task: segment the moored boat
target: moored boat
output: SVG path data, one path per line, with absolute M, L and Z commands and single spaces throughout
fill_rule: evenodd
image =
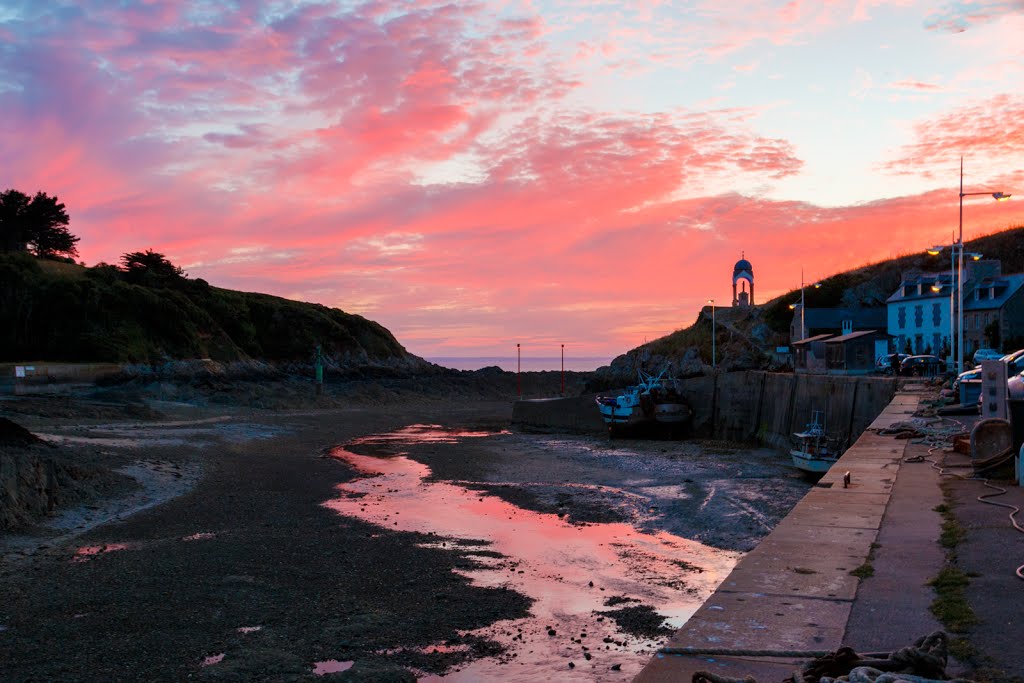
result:
M 812 418 L 803 431 L 795 433 L 796 445 L 790 452 L 794 466 L 809 474 L 819 475 L 827 472 L 838 459 L 840 454 L 827 436 L 821 411 L 812 411 Z
M 640 371 L 638 384 L 628 387 L 620 394 L 613 396 L 598 396 L 596 400 L 600 413 L 612 436 L 629 431 L 636 431 L 661 425 L 663 431 L 667 431 L 670 436 L 676 436 L 692 418 L 693 411 L 681 394 L 677 379 L 666 378 L 664 370 L 656 376 Z

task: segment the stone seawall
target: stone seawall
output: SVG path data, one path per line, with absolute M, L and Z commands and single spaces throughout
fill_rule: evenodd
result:
M 822 411 L 828 432 L 848 444 L 856 439 L 890 402 L 895 393 L 895 379 L 882 377 L 802 375 L 745 371 L 702 376 L 682 381 L 683 391 L 694 412 L 691 434 L 700 437 L 756 442 L 777 447 L 787 447 L 791 442 L 793 432 L 801 430 L 811 417 L 812 411 Z M 605 430 L 592 395 L 576 397 L 516 401 L 513 407 L 513 424 L 521 427 L 601 432 Z

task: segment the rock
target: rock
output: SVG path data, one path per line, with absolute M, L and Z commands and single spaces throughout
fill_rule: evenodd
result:
M 42 443 L 42 440 L 23 427 L 12 421 L 6 418 L 0 417 L 0 446 L 17 447 L 26 447 Z

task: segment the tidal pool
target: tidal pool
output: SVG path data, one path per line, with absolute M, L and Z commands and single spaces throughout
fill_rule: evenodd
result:
M 353 448 L 386 444 L 394 453 L 388 456 L 360 455 L 340 446 L 331 452 L 364 475 L 339 487 L 340 497 L 324 504 L 331 509 L 389 529 L 424 533 L 457 540 L 460 551 L 480 549 L 477 568 L 458 570 L 479 586 L 510 588 L 535 600 L 528 618 L 497 623 L 471 634 L 496 640 L 509 649 L 503 656 L 472 661 L 443 676 L 423 676 L 426 681 L 534 681 L 546 678 L 562 681 L 629 681 L 647 661 L 660 641 L 627 634 L 607 612 L 646 604 L 665 618 L 665 625 L 673 630 L 683 624 L 728 574 L 741 554 L 720 550 L 661 531 L 647 534 L 626 523 L 572 524 L 559 516 L 522 509 L 501 499 L 448 482 L 429 482 L 430 468 L 405 456 L 395 448 L 423 442 L 452 443 L 465 438 L 491 438 L 492 432 L 451 432 L 430 425 L 415 425 L 392 433 L 363 438 L 349 445 Z M 448 547 L 454 544 L 440 541 L 433 547 Z

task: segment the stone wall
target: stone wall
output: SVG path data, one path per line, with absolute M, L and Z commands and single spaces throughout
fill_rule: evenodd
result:
M 802 375 L 744 371 L 691 378 L 683 381 L 683 392 L 694 411 L 691 429 L 692 436 L 759 443 L 782 448 L 791 445 L 793 433 L 803 428 L 815 410 L 822 411 L 828 433 L 851 444 L 888 404 L 895 393 L 895 380 L 886 377 Z M 578 397 L 517 401 L 513 407 L 513 424 L 523 427 L 591 432 L 605 431 L 592 395 Z

